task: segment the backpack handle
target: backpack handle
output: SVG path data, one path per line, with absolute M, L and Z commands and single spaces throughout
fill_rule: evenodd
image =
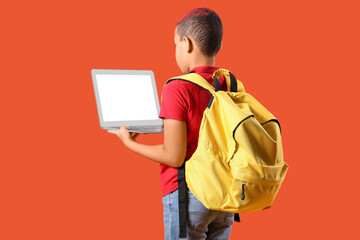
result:
M 243 84 L 239 81 L 236 78 L 229 70 L 223 69 L 217 69 L 213 74 L 214 83 L 215 91 L 221 90 L 220 89 L 220 84 L 218 78 L 222 76 L 224 76 L 225 80 L 227 85 L 228 91 L 233 92 L 245 92 L 245 90 Z

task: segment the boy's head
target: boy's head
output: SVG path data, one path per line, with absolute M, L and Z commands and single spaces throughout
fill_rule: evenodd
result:
M 178 41 L 181 45 L 184 40 L 188 46 L 190 44 L 189 48 L 195 47 L 199 49 L 201 54 L 205 57 L 214 58 L 220 49 L 222 44 L 222 38 L 223 32 L 222 23 L 219 17 L 215 12 L 210 9 L 206 8 L 197 8 L 190 11 L 183 16 L 179 21 L 176 26 L 175 35 L 175 45 Z M 180 68 L 181 67 L 178 60 L 178 56 L 177 57 L 177 61 Z M 179 54 L 177 49 L 177 55 Z

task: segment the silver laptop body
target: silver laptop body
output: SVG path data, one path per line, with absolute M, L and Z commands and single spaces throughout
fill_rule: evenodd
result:
M 163 121 L 159 117 L 160 108 L 157 90 L 153 71 L 145 70 L 123 70 L 101 69 L 92 69 L 91 72 L 98 114 L 101 128 L 106 129 L 118 129 L 123 125 L 128 126 L 129 132 L 144 133 L 159 133 L 163 132 Z

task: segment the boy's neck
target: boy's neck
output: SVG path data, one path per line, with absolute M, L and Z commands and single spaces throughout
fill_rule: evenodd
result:
M 190 72 L 193 68 L 201 66 L 215 66 L 215 55 L 214 57 L 210 57 L 202 55 L 203 56 L 197 56 L 195 59 L 194 57 L 190 63 L 189 68 L 190 68 L 189 70 Z

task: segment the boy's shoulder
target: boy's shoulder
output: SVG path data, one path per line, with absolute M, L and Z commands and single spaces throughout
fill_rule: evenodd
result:
M 165 84 L 163 91 L 175 93 L 175 92 L 180 93 L 185 93 L 190 92 L 188 91 L 192 89 L 197 86 L 196 85 L 192 83 L 187 81 L 181 80 L 180 76 L 179 79 L 174 79 Z
M 190 74 L 192 74 L 192 72 L 189 72 L 189 73 L 181 75 L 178 75 L 171 78 L 166 82 L 164 87 L 168 86 L 169 87 L 174 88 L 178 87 L 181 88 L 188 85 L 195 85 L 190 82 L 185 80 L 184 81 L 184 77 Z

